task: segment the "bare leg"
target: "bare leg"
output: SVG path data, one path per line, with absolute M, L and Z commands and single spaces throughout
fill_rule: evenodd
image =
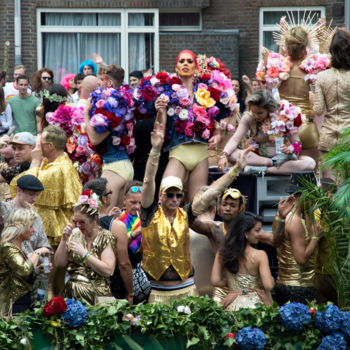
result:
M 325 167 L 323 168 L 322 169 L 322 178 L 329 178 L 333 180 L 335 180 L 335 177 L 330 168 L 326 167 Z M 325 154 L 326 153 L 328 152 L 320 151 L 321 155 Z
M 269 158 L 260 156 L 253 152 L 249 152 L 247 157 L 248 159 L 248 165 L 261 166 L 266 166 L 270 167 L 272 164 L 272 160 Z M 231 163 L 235 163 L 237 159 L 239 154 L 243 152 L 242 150 L 238 150 L 237 148 L 237 150 L 233 152 L 229 158 L 229 160 Z
M 306 149 L 302 148 L 300 155 L 301 156 L 308 156 L 314 159 L 316 163 L 316 167 L 318 167 L 318 160 L 320 153 L 317 147 L 312 147 L 314 148 L 308 148 Z
M 165 171 L 163 175 L 163 179 L 164 178 L 168 176 L 175 176 L 180 178 L 183 183 L 185 182 L 186 170 L 184 166 L 180 161 L 175 158 L 169 158 L 169 160 Z
M 201 186 L 206 185 L 207 185 L 208 181 L 208 158 L 206 158 L 196 165 L 196 167 L 191 171 L 189 175 L 188 186 L 188 199 L 191 203 L 195 195 L 199 190 Z
M 126 181 L 120 176 L 112 171 L 108 170 L 104 170 L 101 176 L 102 177 L 106 178 L 110 186 L 112 191 L 110 204 L 108 208 L 108 211 L 112 209 L 115 205 L 121 207 L 122 205 L 122 201 L 121 199 L 123 194 L 123 190 L 126 183 Z
M 305 156 L 300 156 L 298 160 L 294 160 L 288 161 L 282 164 L 279 168 L 275 167 L 268 167 L 268 173 L 278 175 L 278 174 L 283 175 L 288 175 L 296 171 L 313 171 L 315 167 L 315 161 L 311 157 Z

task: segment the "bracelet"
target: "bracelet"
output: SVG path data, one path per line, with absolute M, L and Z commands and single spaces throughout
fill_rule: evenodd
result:
M 234 166 L 232 167 L 231 168 L 229 172 L 229 174 L 231 178 L 235 178 L 238 177 L 238 176 L 240 172 L 241 171 L 237 168 L 239 167 Z
M 82 257 L 82 259 L 83 263 L 85 263 L 91 254 L 91 253 L 87 251 Z
M 315 236 L 312 236 L 311 239 L 313 239 L 317 241 L 319 241 L 319 237 Z
M 156 166 L 160 165 L 159 164 L 159 162 L 154 163 L 152 162 L 151 161 L 151 165 Z
M 228 156 L 229 155 L 225 152 L 222 152 L 220 156 L 219 155 L 219 159 L 227 158 Z
M 134 292 L 130 293 L 129 293 L 127 297 L 134 297 Z
M 154 150 L 152 148 L 149 154 L 151 157 L 160 157 L 161 153 L 159 152 L 152 151 Z

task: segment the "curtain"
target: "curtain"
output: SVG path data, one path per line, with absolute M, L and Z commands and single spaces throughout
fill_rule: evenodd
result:
M 142 70 L 149 67 L 146 67 L 146 33 L 129 33 L 129 72 L 136 70 Z M 136 14 L 129 15 L 129 26 L 144 26 L 145 22 L 144 14 Z
M 120 64 L 120 33 L 44 33 L 43 38 L 44 47 L 43 50 L 43 66 L 51 68 L 54 72 L 56 82 L 59 82 L 64 75 L 68 73 L 77 73 L 80 63 L 87 59 L 91 59 L 91 54 L 95 52 L 101 54 L 105 61 L 111 64 Z M 120 15 L 116 14 L 104 14 L 86 13 L 88 14 L 74 13 L 67 14 L 59 13 L 45 13 L 45 25 L 68 26 L 120 26 Z

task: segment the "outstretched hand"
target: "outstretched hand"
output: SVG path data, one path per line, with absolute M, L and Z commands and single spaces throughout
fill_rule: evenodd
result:
M 246 85 L 250 85 L 251 83 L 250 78 L 246 75 L 242 75 L 242 80 Z
M 290 195 L 286 200 L 283 200 L 281 197 L 278 206 L 278 212 L 281 218 L 286 218 L 286 217 L 292 210 L 294 206 L 294 199 L 295 199 L 294 195 Z
M 102 65 L 100 64 L 104 64 L 104 61 L 101 55 L 97 53 L 92 53 L 92 55 L 94 63 Z
M 157 121 L 156 121 L 154 125 L 154 128 L 152 132 L 151 133 L 151 139 L 152 149 L 154 149 L 160 152 L 161 149 L 164 141 L 164 128 L 162 124 Z
M 246 166 L 248 163 L 248 155 L 252 150 L 253 149 L 249 147 L 243 151 L 239 153 L 236 163 L 239 169 L 243 170 Z

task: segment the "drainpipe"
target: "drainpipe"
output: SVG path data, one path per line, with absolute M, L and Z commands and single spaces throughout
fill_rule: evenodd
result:
M 21 0 L 15 0 L 14 7 L 14 14 L 14 34 L 15 54 L 15 65 L 18 65 L 22 63 L 21 52 Z
M 344 18 L 347 31 L 350 27 L 350 0 L 344 0 Z

